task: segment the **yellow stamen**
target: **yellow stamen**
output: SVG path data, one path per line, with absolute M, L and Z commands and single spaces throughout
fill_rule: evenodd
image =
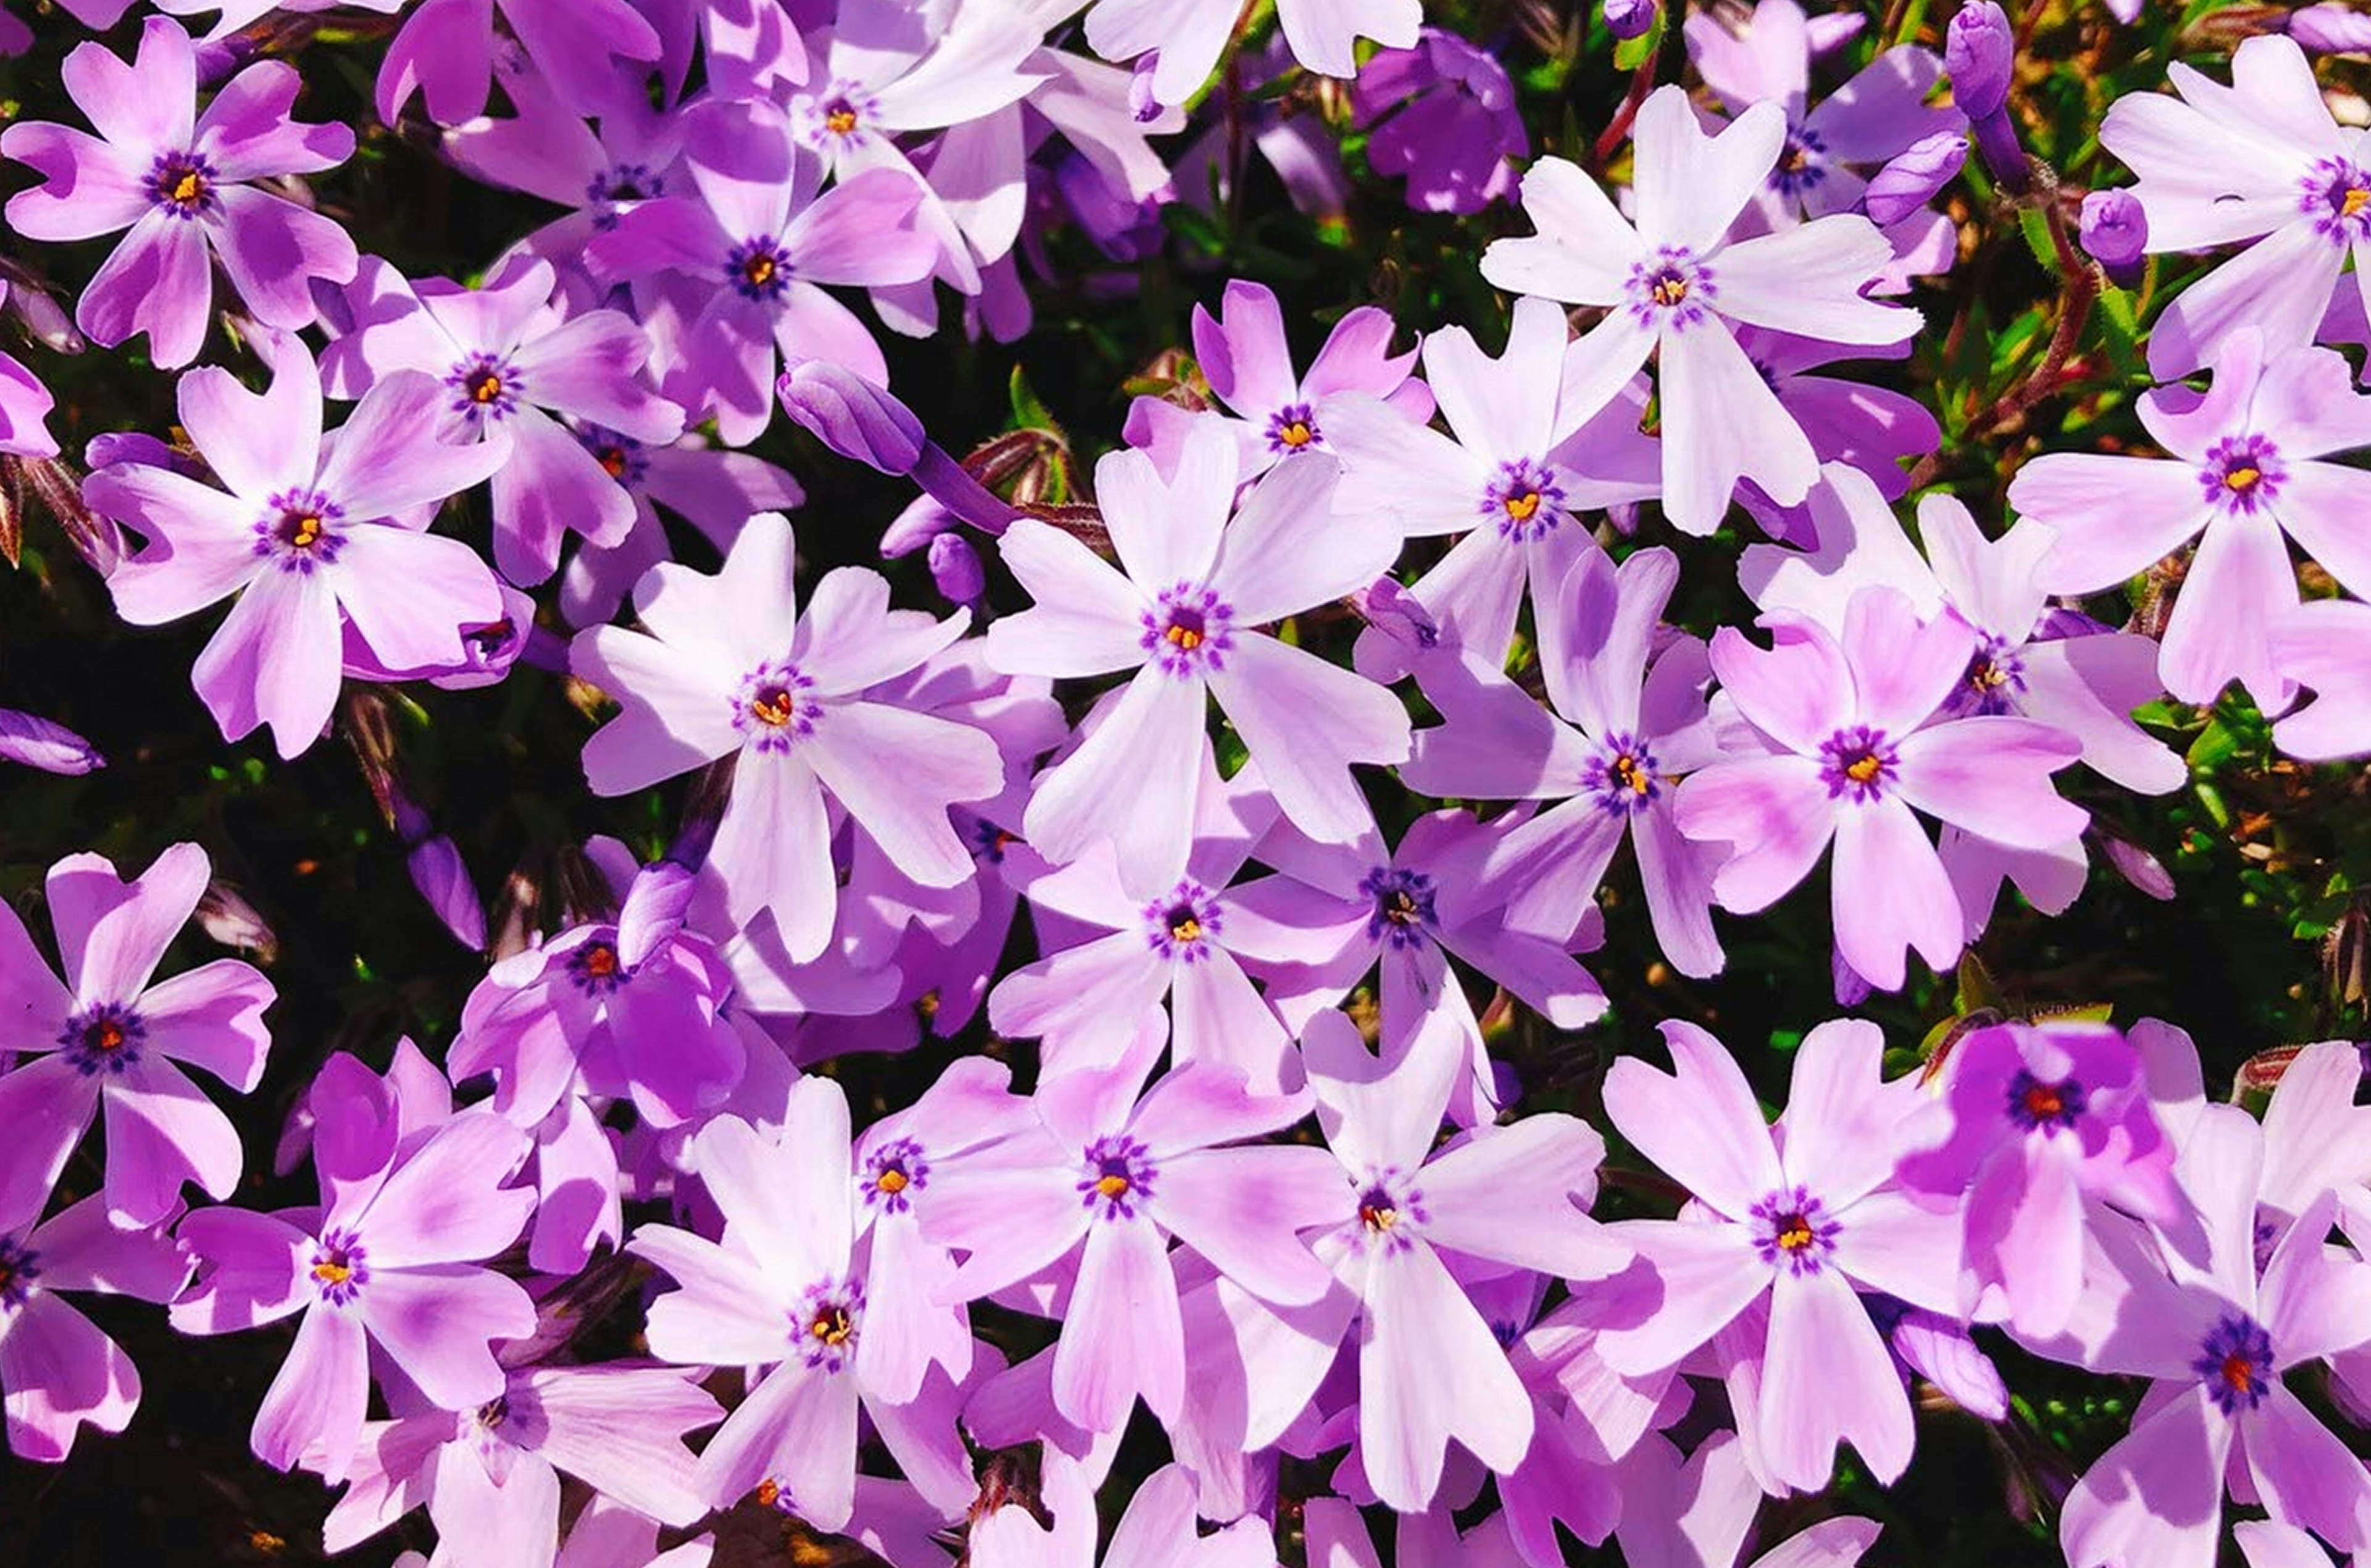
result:
M 854 132 L 859 122 L 859 116 L 852 108 L 843 107 L 830 110 L 825 117 L 825 127 L 835 134 L 845 136 Z
M 2360 215 L 2367 207 L 2371 207 L 2371 189 L 2357 187 L 2348 190 L 2342 200 L 2340 211 L 2342 216 L 2349 218 Z
M 2056 1086 L 2037 1084 L 2024 1091 L 2023 1101 L 2027 1113 L 2037 1121 L 2049 1121 L 2057 1119 L 2063 1113 L 2065 1108 L 2063 1097 Z
M 1278 438 L 1288 447 L 1297 449 L 1306 446 L 1313 438 L 1313 432 L 1307 422 L 1296 420 L 1285 425 L 1278 432 Z
M 296 548 L 309 548 L 318 542 L 323 532 L 322 519 L 318 514 L 306 513 L 295 518 L 289 542 Z
M 809 1325 L 810 1335 L 824 1343 L 835 1346 L 844 1343 L 852 1334 L 853 1326 L 849 1315 L 843 1308 L 834 1306 L 818 1312 Z
M 313 1264 L 310 1271 L 312 1277 L 325 1286 L 335 1286 L 345 1284 L 352 1276 L 353 1271 L 349 1264 L 332 1260 L 323 1260 Z
M 1189 943 L 1198 940 L 1202 934 L 1202 926 L 1197 917 L 1187 914 L 1172 920 L 1170 933 L 1174 940 L 1183 943 Z
M 499 375 L 490 371 L 482 374 L 471 386 L 469 389 L 473 402 L 482 405 L 490 403 L 501 396 L 503 389 L 503 382 Z
M 204 179 L 193 169 L 183 173 L 172 189 L 171 198 L 176 203 L 191 206 L 202 199 L 205 189 Z
M 1536 513 L 1542 503 L 1541 494 L 1536 490 L 1526 491 L 1520 495 L 1509 495 L 1501 503 L 1509 518 L 1518 523 L 1527 522 Z
M 1634 756 L 1625 754 L 1617 756 L 1611 770 L 1615 779 L 1637 795 L 1646 796 L 1652 790 L 1653 775 Z
M 1131 1190 L 1131 1184 L 1127 1175 L 1116 1173 L 1103 1175 L 1095 1183 L 1095 1191 L 1104 1197 L 1116 1200 L 1127 1194 Z
M 751 258 L 744 263 L 743 271 L 746 281 L 753 287 L 761 288 L 771 282 L 776 271 L 776 263 L 769 255 L 758 255 Z
M 2224 481 L 2226 488 L 2236 492 L 2243 492 L 2255 487 L 2261 479 L 2261 470 L 2253 467 L 2242 467 L 2230 470 L 2226 476 Z
M 127 1038 L 125 1032 L 116 1020 L 102 1020 L 87 1043 L 93 1049 L 102 1052 L 110 1052 L 121 1047 Z
M 1816 1239 L 1814 1232 L 1806 1216 L 1798 1214 L 1786 1216 L 1775 1237 L 1776 1243 L 1783 1250 L 1789 1252 L 1798 1252 L 1811 1246 Z
M 1183 651 L 1189 652 L 1198 649 L 1206 640 L 1206 633 L 1180 624 L 1173 623 L 1164 633 L 1164 640 Z
M 2235 1390 L 2243 1394 L 2249 1392 L 2253 1385 L 2253 1371 L 2251 1364 L 2245 1355 L 2234 1353 L 2225 1359 L 2221 1370 L 2225 1382 Z
M 760 693 L 750 704 L 751 714 L 768 726 L 779 728 L 787 725 L 793 716 L 794 704 L 789 691 L 780 688 L 774 688 Z
M 904 1192 L 910 1184 L 910 1179 L 905 1171 L 894 1167 L 883 1169 L 876 1178 L 876 1188 L 883 1193 L 895 1195 Z
M 753 1492 L 753 1498 L 759 1506 L 769 1509 L 778 1506 L 781 1494 L 781 1489 L 779 1483 L 771 1478 L 767 1478 L 759 1482 Z
M 1875 782 L 1882 773 L 1884 765 L 1882 759 L 1874 753 L 1868 753 L 1854 760 L 1844 770 L 1847 778 L 1856 783 L 1865 785 Z
M 1657 280 L 1650 289 L 1651 295 L 1656 304 L 1668 307 L 1683 303 L 1689 294 L 1690 285 L 1686 279 L 1674 275 L 1667 275 Z
M 1387 1233 L 1395 1227 L 1398 1216 L 1396 1208 L 1387 1205 L 1362 1205 L 1359 1212 L 1361 1222 L 1369 1229 Z
M 616 974 L 619 967 L 619 955 L 614 948 L 606 943 L 597 943 L 589 948 L 586 952 L 584 962 L 585 972 L 594 978 L 607 978 Z

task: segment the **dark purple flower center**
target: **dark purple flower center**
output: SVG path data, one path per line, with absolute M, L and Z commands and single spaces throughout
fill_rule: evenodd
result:
M 621 162 L 596 176 L 587 188 L 586 198 L 595 210 L 596 227 L 607 228 L 616 225 L 618 205 L 657 198 L 665 192 L 665 177 L 640 162 Z
M 864 1294 L 860 1282 L 829 1280 L 808 1288 L 792 1315 L 792 1323 L 802 1358 L 809 1368 L 836 1374 L 845 1369 L 855 1353 L 864 1306 Z
M 1001 864 L 1012 846 L 1022 841 L 1018 836 L 986 819 L 974 820 L 970 832 L 975 859 L 985 864 Z
M 1662 794 L 1666 782 L 1660 772 L 1657 759 L 1642 737 L 1618 732 L 1605 739 L 1582 769 L 1583 790 L 1595 795 L 1602 809 L 1609 814 L 1625 818 L 1644 811 Z
M 728 252 L 723 268 L 729 283 L 746 299 L 769 304 L 780 298 L 792 280 L 792 258 L 775 236 L 765 236 L 741 242 Z
M 578 439 L 609 477 L 630 490 L 638 489 L 647 473 L 649 465 L 643 444 L 604 429 L 593 427 L 578 432 Z
M 1827 147 L 1820 134 L 1805 126 L 1790 127 L 1786 144 L 1769 178 L 1770 187 L 1789 197 L 1798 197 L 1824 182 L 1828 174 Z
M 1266 433 L 1269 450 L 1280 455 L 1291 455 L 1322 444 L 1322 433 L 1311 405 L 1303 402 L 1289 405 L 1277 410 L 1268 421 Z
M 1398 1253 L 1411 1250 L 1428 1219 L 1423 1192 L 1394 1166 L 1372 1170 L 1358 1188 L 1356 1244 L 1363 1250 L 1381 1248 Z
M 1359 891 L 1373 902 L 1366 930 L 1370 940 L 1385 942 L 1397 951 L 1421 943 L 1437 923 L 1434 880 L 1421 872 L 1382 866 L 1371 870 L 1359 882 Z
M 2371 233 L 2371 179 L 2349 158 L 2330 156 L 2317 161 L 2300 180 L 2298 210 L 2313 221 L 2316 231 L 2334 245 L 2344 248 Z
M 1822 777 L 1832 799 L 1849 797 L 1860 804 L 1882 797 L 1898 772 L 1898 755 L 1883 732 L 1862 724 L 1834 732 L 1822 746 Z
M 1223 928 L 1223 906 L 1209 890 L 1191 878 L 1180 881 L 1168 895 L 1143 906 L 1147 946 L 1160 956 L 1190 963 L 1202 963 L 1209 955 L 1211 940 Z
M 2226 513 L 2252 514 L 2276 498 L 2287 475 L 2277 445 L 2265 436 L 2250 434 L 2226 437 L 2210 448 L 2198 472 L 2201 488 L 2207 503 Z
M 2216 1404 L 2227 1415 L 2237 1416 L 2242 1410 L 2254 1410 L 2267 1396 L 2274 1379 L 2273 1348 L 2266 1330 L 2248 1315 L 2235 1311 L 2225 1314 L 2202 1342 L 2201 1354 L 2192 1365 Z
M 252 554 L 273 560 L 283 571 L 308 574 L 318 566 L 334 562 L 343 545 L 342 508 L 318 490 L 279 491 L 267 500 L 265 515 L 256 524 L 251 547 Z
M 594 997 L 605 997 L 617 991 L 630 977 L 613 941 L 596 939 L 580 946 L 569 954 L 567 967 L 571 979 L 582 992 Z
M 338 1307 L 351 1304 L 369 1280 L 365 1249 L 353 1231 L 337 1228 L 325 1233 L 315 1249 L 308 1273 L 321 1299 Z
M 487 421 L 499 421 L 515 411 L 525 386 L 519 374 L 505 357 L 481 352 L 469 355 L 445 375 L 445 383 L 454 392 L 453 409 L 466 417 L 473 427 Z
M 1748 1211 L 1757 1253 L 1764 1263 L 1801 1275 L 1818 1274 L 1834 1250 L 1834 1239 L 1843 1227 L 1826 1213 L 1822 1200 L 1799 1184 L 1790 1190 L 1774 1191 Z
M 1139 645 L 1153 656 L 1151 661 L 1169 674 L 1180 678 L 1199 677 L 1224 668 L 1225 654 L 1232 649 L 1232 607 L 1209 587 L 1181 582 L 1161 592 L 1154 606 L 1142 614 Z
M 25 1306 L 32 1292 L 33 1282 L 40 1277 L 39 1254 L 12 1238 L 0 1237 L 0 1312 L 13 1313 Z
M 1478 510 L 1484 521 L 1497 527 L 1501 536 L 1520 542 L 1541 538 L 1553 530 L 1565 515 L 1566 495 L 1548 466 L 1527 458 L 1502 461 L 1484 490 Z
M 2046 1136 L 2053 1136 L 2062 1128 L 2071 1127 L 2088 1110 L 2088 1091 L 2080 1082 L 2072 1078 L 2046 1082 L 2022 1067 L 2012 1079 L 2007 1094 L 2007 1111 L 2012 1122 L 2025 1132 L 2040 1131 Z
M 175 218 L 192 220 L 219 207 L 216 173 L 208 160 L 192 150 L 162 153 L 153 161 L 148 179 L 149 192 L 158 208 Z
M 911 1193 L 926 1189 L 931 1170 L 921 1145 L 908 1137 L 885 1144 L 868 1156 L 860 1185 L 862 1200 L 868 1207 L 877 1207 L 889 1214 L 905 1214 L 912 1205 Z
M 1135 1219 L 1139 1204 L 1153 1195 L 1159 1173 L 1144 1144 L 1124 1134 L 1099 1137 L 1086 1147 L 1082 1155 L 1082 1173 L 1075 1187 L 1085 1206 L 1100 1212 L 1106 1220 Z
M 793 119 L 805 142 L 826 152 L 834 145 L 860 137 L 880 114 L 880 102 L 859 83 L 840 77 L 832 81 L 825 91 L 802 98 L 793 106 Z
M 734 699 L 734 723 L 746 744 L 764 751 L 781 751 L 813 732 L 822 715 L 821 705 L 812 693 L 814 681 L 786 661 L 769 661 L 745 675 Z
M 1708 317 L 1710 302 L 1718 296 L 1715 271 L 1686 248 L 1667 246 L 1660 248 L 1654 257 L 1633 263 L 1625 286 L 1628 311 L 1640 324 L 1666 330 L 1684 330 L 1699 324 Z
M 1947 700 L 1944 709 L 1953 717 L 2006 715 L 2018 712 L 2018 698 L 2026 689 L 2025 670 L 2019 650 L 1995 635 L 1983 633 L 1962 681 Z
M 81 1076 L 120 1076 L 141 1060 L 146 1030 L 144 1019 L 130 1005 L 119 1002 L 105 1002 L 82 1009 L 71 1016 L 57 1039 L 62 1051 Z

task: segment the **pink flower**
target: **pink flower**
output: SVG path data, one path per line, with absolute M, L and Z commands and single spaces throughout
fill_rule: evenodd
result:
M 1197 1533 L 1196 1484 L 1184 1467 L 1174 1464 L 1156 1471 L 1140 1484 L 1115 1528 L 1110 1548 L 1101 1558 L 1102 1568 L 1277 1568 L 1275 1540 L 1261 1519 L 1243 1518 L 1206 1538 Z M 1053 1521 L 1050 1529 L 1036 1523 L 1027 1509 L 1012 1504 L 992 1509 L 974 1520 L 968 1538 L 971 1568 L 1096 1568 L 1097 1522 L 1093 1487 L 1076 1461 L 1047 1445 L 1044 1452 L 1042 1493 Z
M 9 1448 L 21 1458 L 56 1463 L 67 1458 L 83 1424 L 111 1433 L 125 1430 L 141 1399 L 140 1378 L 128 1355 L 59 1292 L 97 1292 L 162 1303 L 179 1291 L 190 1270 L 187 1256 L 160 1228 L 121 1229 L 111 1223 L 104 1199 L 94 1195 L 37 1224 L 39 1197 L 32 1211 L 0 1208 L 0 1378 Z
M 155 969 L 204 894 L 211 872 L 207 856 L 193 843 L 168 847 L 137 880 L 125 884 L 111 863 L 94 853 L 71 856 L 50 870 L 46 891 L 67 980 L 63 985 L 37 951 L 15 909 L 0 906 L 0 1047 L 32 1056 L 0 1077 L 0 1125 L 14 1129 L 9 1156 L 0 1162 L 0 1215 L 37 1214 L 95 1114 L 103 1112 L 108 1148 L 104 1205 L 117 1224 L 156 1226 L 177 1206 L 183 1183 L 193 1182 L 216 1200 L 228 1197 L 241 1174 L 241 1146 L 235 1127 L 175 1064 L 195 1065 L 246 1094 L 260 1080 L 271 1040 L 260 1015 L 276 998 L 272 983 L 246 963 L 226 958 L 156 983 Z

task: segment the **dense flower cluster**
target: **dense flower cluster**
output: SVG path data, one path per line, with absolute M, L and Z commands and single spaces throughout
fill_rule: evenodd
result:
M 1774 1115 L 1709 1009 L 1648 1014 L 1589 963 L 1619 921 L 1692 983 L 1755 965 L 1766 911 L 1811 922 L 1841 1016 L 1953 971 L 2004 906 L 2065 911 L 2103 858 L 2145 879 L 2116 815 L 2190 777 L 2145 712 L 2244 695 L 2299 764 L 2371 755 L 2371 407 L 2347 351 L 2371 338 L 2371 146 L 2306 52 L 2369 42 L 2319 6 L 2108 106 L 2096 135 L 2132 183 L 2082 194 L 2021 146 L 2017 22 L 1984 0 L 1879 40 L 1863 14 L 1761 4 L 1563 10 L 1632 63 L 1634 91 L 1534 156 L 1512 48 L 1387 0 L 60 0 L 0 47 L 72 31 L 60 78 L 0 133 L 16 298 L 54 341 L 141 354 L 175 379 L 176 429 L 110 430 L 62 460 L 45 363 L 0 358 L 0 453 L 47 484 L 123 623 L 211 622 L 188 680 L 227 744 L 264 729 L 283 764 L 348 731 L 423 896 L 488 966 L 443 1037 L 331 1053 L 267 1025 L 275 985 L 247 961 L 171 962 L 213 880 L 207 847 L 178 842 L 140 869 L 70 853 L 0 927 L 0 1384 L 17 1465 L 134 1419 L 140 1373 L 74 1298 L 135 1297 L 187 1335 L 275 1334 L 270 1387 L 248 1389 L 255 1458 L 339 1488 L 321 1546 L 347 1550 L 424 1510 L 439 1565 L 698 1564 L 751 1512 L 906 1568 L 1550 1568 L 1612 1540 L 1632 1568 L 1730 1568 L 1768 1498 L 1798 1530 L 1757 1561 L 1851 1568 L 1879 1528 L 1822 1493 L 1901 1481 L 1941 1410 L 2007 1428 L 2016 1367 L 2052 1363 L 2133 1393 L 2046 1516 L 2071 1568 L 2211 1568 L 2228 1510 L 2252 1568 L 2309 1568 L 2371 1544 L 2371 1120 L 2351 1043 L 2296 1050 L 2257 1114 L 2207 1099 L 2208 1062 L 2175 1021 L 1972 1003 L 1921 1045 L 1860 1016 L 1793 1020 L 1790 1092 Z M 1213 277 L 1163 373 L 1142 376 L 1088 483 L 1016 436 L 961 458 L 932 441 L 885 341 L 1033 343 L 1033 290 L 1086 266 L 1112 292 L 1204 206 L 1240 202 L 1255 147 L 1305 211 L 1338 209 L 1346 133 L 1414 211 L 1472 218 L 1465 317 L 1413 338 L 1384 303 L 1339 314 L 1318 349 L 1267 285 Z M 2120 344 L 2143 442 L 2046 432 L 1995 517 L 1935 486 L 1934 453 L 1977 415 L 1886 383 L 1949 315 L 1964 236 L 1998 202 L 2058 261 L 2073 316 L 2171 253 L 2221 257 Z M 631 798 L 636 834 L 582 844 L 567 899 L 491 932 L 468 870 L 355 716 L 376 693 L 569 685 L 585 801 Z M 314 176 L 392 156 L 545 207 L 447 278 L 362 252 Z M 1597 1104 L 1529 1082 L 1498 1044 L 1518 1014 L 1562 1033 L 1622 1020 Z M 895 521 L 804 512 L 798 461 L 877 469 L 922 492 Z M 293 1085 L 275 1207 L 226 1108 L 272 1066 Z M 64 775 L 100 760 L 60 725 L 0 713 L 0 756 Z M 361 66 L 381 126 L 305 118 L 313 79 Z M 895 1095 L 851 1090 L 851 1054 L 917 1052 Z M 931 571 L 810 565 L 817 538 Z M 69 328 L 46 281 L 81 279 Z

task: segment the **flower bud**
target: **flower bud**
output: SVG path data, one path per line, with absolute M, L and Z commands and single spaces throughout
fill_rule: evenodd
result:
M 1602 11 L 1609 30 L 1616 40 L 1626 40 L 1642 36 L 1651 29 L 1660 8 L 1660 0 L 1603 0 Z
M 2337 4 L 2323 3 L 2306 6 L 2292 13 L 2286 19 L 2285 32 L 2302 48 L 2315 53 L 2345 52 L 2371 52 L 2371 15 Z
M 0 759 L 54 774 L 83 775 L 106 766 L 103 757 L 84 737 L 58 724 L 29 713 L 0 709 Z
M 487 936 L 484 909 L 458 850 L 449 837 L 439 835 L 417 841 L 407 853 L 407 867 L 414 884 L 436 917 L 457 940 L 472 951 L 483 951 Z
M 777 398 L 792 419 L 837 454 L 892 475 L 910 474 L 921 455 L 927 441 L 920 422 L 898 398 L 853 372 L 824 361 L 808 359 L 792 362 L 777 380 Z
M 2119 286 L 2127 286 L 2137 279 L 2147 245 L 2148 230 L 2145 209 L 2128 190 L 2103 190 L 2088 192 L 2080 206 L 2079 238 L 2082 248 Z
M 1935 133 L 1914 143 L 1871 176 L 1865 193 L 1865 210 L 1871 223 L 1887 227 L 1924 209 L 1936 194 L 1960 172 L 1967 156 L 1966 136 L 1956 131 Z
M 986 575 L 981 560 L 970 542 L 957 533 L 942 533 L 931 541 L 928 550 L 929 565 L 939 590 L 950 602 L 966 606 L 976 605 L 986 592 Z
M 2007 15 L 1994 0 L 1971 0 L 1952 18 L 1948 27 L 1944 60 L 1956 105 L 1972 122 L 2000 113 L 2006 105 L 2014 61 L 2015 35 Z

